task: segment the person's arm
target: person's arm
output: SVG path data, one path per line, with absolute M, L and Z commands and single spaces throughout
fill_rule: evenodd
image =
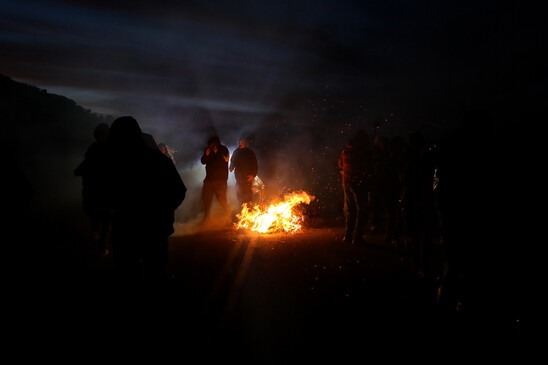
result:
M 239 150 L 235 149 L 233 153 L 231 159 L 230 157 L 230 162 L 229 171 L 232 173 L 235 167 L 235 163 L 237 152 Z
M 230 154 L 229 153 L 228 148 L 224 147 L 221 152 L 226 162 L 229 162 L 230 158 Z
M 210 149 L 208 148 L 210 147 L 206 148 L 201 158 L 201 163 L 205 165 L 208 162 L 210 154 Z

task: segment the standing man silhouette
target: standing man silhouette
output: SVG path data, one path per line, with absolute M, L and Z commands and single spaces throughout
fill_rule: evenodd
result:
M 111 185 L 109 199 L 112 211 L 112 232 L 111 237 L 114 262 L 120 279 L 127 281 L 157 282 L 168 278 L 165 269 L 168 258 L 168 238 L 174 231 L 174 212 L 184 200 L 187 190 L 173 162 L 157 149 L 149 147 L 145 142 L 139 125 L 133 117 L 127 116 L 116 119 L 111 125 L 108 142 L 110 150 L 109 170 Z
M 201 158 L 201 163 L 206 167 L 206 176 L 203 183 L 202 197 L 204 205 L 204 215 L 203 222 L 209 218 L 214 195 L 227 216 L 229 213 L 229 209 L 227 201 L 227 188 L 228 172 L 229 152 L 227 147 L 221 144 L 220 140 L 217 136 L 213 136 L 208 141 L 208 145 Z
M 360 129 L 355 136 L 349 139 L 342 151 L 339 158 L 338 164 L 341 169 L 344 198 L 345 230 L 345 235 L 343 241 L 357 245 L 362 245 L 365 241 L 364 234 L 367 221 L 369 214 L 369 209 L 367 196 L 370 188 L 369 183 L 371 175 L 371 149 L 369 137 L 364 130 Z
M 74 175 L 82 177 L 82 195 L 84 212 L 91 218 L 91 229 L 94 241 L 98 244 L 98 249 L 101 255 L 106 255 L 109 253 L 107 241 L 110 230 L 110 209 L 107 199 L 107 192 L 109 188 L 108 170 L 107 168 L 109 153 L 108 141 L 109 127 L 106 123 L 99 123 L 94 130 L 94 136 L 95 140 L 88 148 L 85 154 L 84 159 L 74 170 Z
M 254 151 L 249 148 L 250 141 L 246 138 L 240 138 L 238 142 L 239 148 L 234 151 L 230 162 L 230 172 L 234 171 L 237 191 L 236 191 L 238 200 L 241 204 L 252 202 L 252 183 L 258 171 L 258 163 Z

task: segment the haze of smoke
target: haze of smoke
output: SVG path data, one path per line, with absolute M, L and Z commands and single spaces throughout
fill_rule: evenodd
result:
M 214 230 L 226 227 L 229 222 L 228 217 L 222 217 L 222 212 L 215 197 L 213 201 L 210 219 L 204 224 L 203 220 L 204 214 L 204 210 L 202 198 L 202 193 L 203 181 L 206 175 L 205 168 L 198 159 L 181 170 L 180 174 L 188 190 L 185 199 L 176 212 L 176 221 L 174 225 L 176 235 L 192 234 L 209 230 Z M 235 181 L 233 174 L 229 173 L 227 192 L 227 198 L 229 206 L 233 212 L 239 208 L 234 189 Z M 230 152 L 236 147 L 228 147 Z

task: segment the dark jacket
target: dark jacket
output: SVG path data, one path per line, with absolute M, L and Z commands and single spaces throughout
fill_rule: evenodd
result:
M 111 151 L 111 159 L 109 165 L 109 172 L 111 180 L 111 188 L 109 192 L 109 198 L 112 209 L 112 239 L 122 238 L 128 242 L 132 240 L 145 240 L 166 237 L 173 233 L 174 212 L 183 201 L 187 190 L 173 162 L 158 150 L 148 147 L 145 143 L 138 123 L 131 117 L 121 117 L 114 121 L 111 127 L 109 135 L 109 147 Z
M 173 233 L 174 212 L 184 200 L 187 190 L 175 166 L 170 159 L 157 150 L 151 149 L 145 146 L 123 160 L 115 159 L 112 172 L 113 184 L 111 195 L 113 210 L 113 228 L 127 234 L 134 233 L 138 235 L 153 236 L 168 236 Z
M 235 178 L 237 182 L 247 182 L 247 177 L 250 175 L 254 177 L 257 175 L 258 169 L 258 164 L 256 156 L 254 152 L 250 148 L 244 147 L 246 148 L 239 148 L 235 150 L 232 156 L 230 164 L 230 169 L 234 169 Z
M 342 151 L 339 158 L 338 165 L 341 169 L 342 177 L 342 182 L 344 186 L 365 186 L 368 182 L 369 177 L 371 173 L 371 164 L 370 155 L 366 149 L 361 146 L 350 143 L 348 143 Z
M 205 180 L 228 180 L 228 161 L 224 158 L 229 156 L 229 152 L 227 146 L 219 145 L 216 154 L 212 151 L 208 156 L 204 150 L 204 152 L 201 158 L 201 163 L 206 166 L 206 176 Z

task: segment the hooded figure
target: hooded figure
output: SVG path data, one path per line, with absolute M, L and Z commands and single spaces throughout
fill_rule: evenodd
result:
M 115 264 L 123 277 L 134 278 L 140 277 L 150 281 L 165 278 L 165 267 L 167 263 L 168 245 L 168 238 L 173 232 L 174 212 L 184 200 L 187 190 L 173 162 L 157 149 L 150 148 L 145 142 L 140 127 L 134 118 L 127 116 L 116 119 L 112 124 L 109 135 L 111 188 L 109 198 L 112 211 L 112 245 Z
M 205 166 L 206 172 L 206 176 L 203 182 L 202 198 L 204 205 L 204 214 L 203 221 L 206 221 L 209 217 L 214 196 L 215 197 L 223 210 L 224 214 L 228 216 L 230 210 L 227 201 L 227 190 L 228 170 L 229 152 L 227 147 L 221 144 L 220 140 L 216 135 L 208 139 L 206 148 L 201 158 L 201 163 Z

